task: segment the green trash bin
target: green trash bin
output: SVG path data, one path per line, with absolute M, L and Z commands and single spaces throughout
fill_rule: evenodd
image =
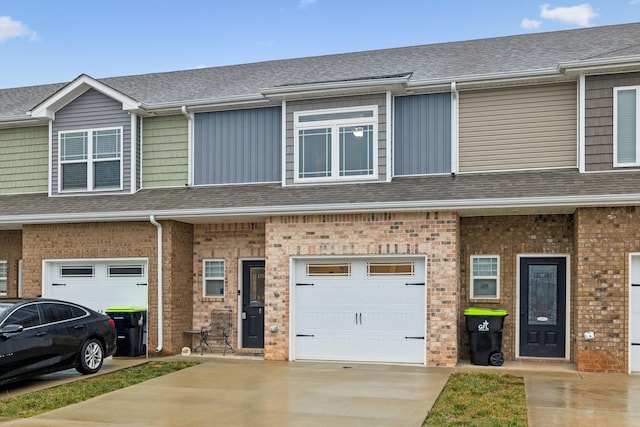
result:
M 109 307 L 104 312 L 114 320 L 116 326 L 117 340 L 117 346 L 115 356 L 135 357 L 146 354 L 146 346 L 144 342 L 144 329 L 146 325 L 147 308 L 123 306 Z
M 502 366 L 504 362 L 504 357 L 501 351 L 504 320 L 508 314 L 506 310 L 490 309 L 484 308 L 470 307 L 464 311 L 469 339 L 471 363 L 475 365 L 483 365 Z

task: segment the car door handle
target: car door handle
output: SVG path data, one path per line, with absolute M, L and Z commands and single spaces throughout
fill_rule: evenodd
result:
M 41 332 L 39 332 L 35 335 L 39 337 L 47 335 L 47 333 L 43 331 Z
M 84 329 L 84 325 L 76 325 L 75 324 L 74 329 L 78 330 L 80 329 Z

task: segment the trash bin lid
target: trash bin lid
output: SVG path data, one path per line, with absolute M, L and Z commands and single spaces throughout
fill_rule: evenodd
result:
M 501 316 L 503 317 L 508 315 L 507 310 L 501 309 L 480 308 L 478 307 L 470 307 L 464 310 L 464 316 Z
M 106 313 L 120 313 L 124 312 L 127 313 L 142 312 L 146 312 L 147 310 L 148 309 L 139 307 L 123 306 L 113 306 L 115 307 L 110 307 L 105 310 Z

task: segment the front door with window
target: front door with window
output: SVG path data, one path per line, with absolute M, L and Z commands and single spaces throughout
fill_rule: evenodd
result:
M 519 356 L 565 358 L 566 318 L 566 257 L 532 257 L 520 259 L 520 343 Z
M 264 348 L 264 309 L 265 289 L 264 285 L 265 281 L 265 265 L 264 261 L 243 261 L 242 288 L 242 348 Z

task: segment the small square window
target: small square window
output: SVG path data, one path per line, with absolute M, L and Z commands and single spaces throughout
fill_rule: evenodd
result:
M 203 263 L 203 295 L 206 297 L 220 297 L 224 296 L 225 281 L 224 260 L 205 260 Z
M 499 299 L 499 256 L 471 256 L 471 273 L 470 277 L 471 289 L 471 298 Z

